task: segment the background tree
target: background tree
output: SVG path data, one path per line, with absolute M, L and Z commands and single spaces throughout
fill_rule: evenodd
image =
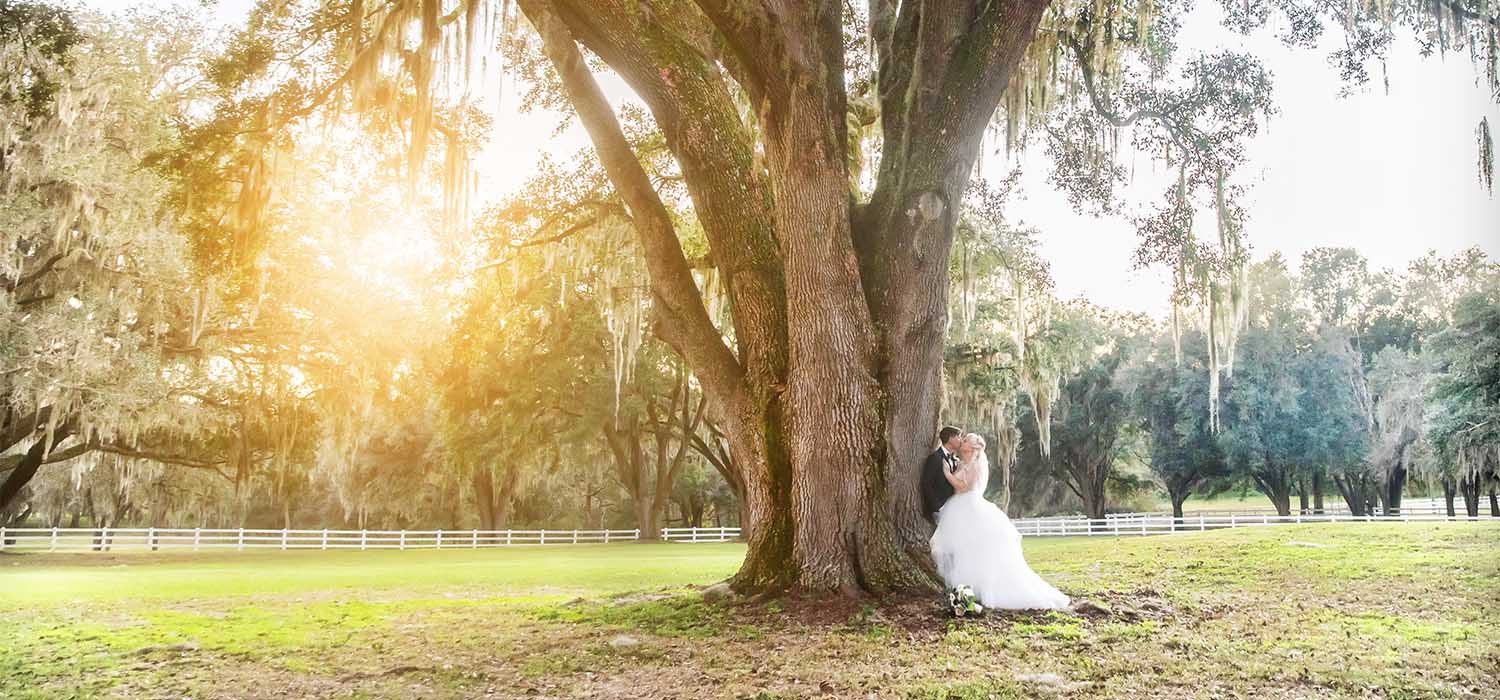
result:
M 1010 226 L 1003 218 L 1003 205 L 1014 183 L 1008 181 L 993 189 L 983 183 L 976 183 L 957 228 L 950 266 L 949 316 L 952 320 L 945 360 L 947 386 L 943 409 L 945 422 L 988 433 L 992 474 L 988 496 L 1004 508 L 1009 505 L 1013 482 L 1012 471 L 1022 443 L 1018 427 L 1017 398 L 1024 394 L 1050 423 L 1050 409 L 1061 364 L 1070 359 L 1062 356 L 1071 346 L 1058 343 L 1050 330 L 1055 305 L 1048 269 L 1037 250 L 1039 232 Z
M 1166 491 L 1175 518 L 1183 518 L 1183 504 L 1195 492 L 1213 492 L 1223 488 L 1228 469 L 1223 451 L 1208 424 L 1208 371 L 1204 340 L 1193 330 L 1180 339 L 1181 362 L 1175 359 L 1171 338 L 1164 336 L 1141 348 L 1126 377 L 1126 385 L 1136 418 L 1149 443 L 1149 466 L 1151 474 Z
M 197 395 L 203 375 L 190 359 L 202 337 L 193 312 L 202 300 L 184 292 L 192 283 L 185 239 L 163 222 L 159 209 L 169 182 L 144 165 L 151 155 L 174 144 L 173 124 L 184 119 L 200 88 L 190 66 L 199 51 L 202 29 L 181 13 L 138 14 L 119 20 L 70 13 L 39 3 L 19 2 L 0 7 L 0 121 L 0 211 L 4 212 L 0 277 L 0 453 L 13 452 L 0 462 L 0 509 L 12 504 L 43 467 L 100 450 L 130 460 L 174 460 L 184 467 L 213 466 L 175 453 L 181 438 L 220 419 Z
M 1455 478 L 1469 516 L 1477 516 L 1481 491 L 1487 482 L 1492 485 L 1500 468 L 1497 446 L 1500 442 L 1500 286 L 1492 283 L 1489 287 L 1460 299 L 1454 312 L 1453 327 L 1435 336 L 1432 342 L 1438 373 L 1431 397 L 1432 407 L 1431 439 L 1439 457 L 1451 464 L 1450 478 Z M 1453 499 L 1449 491 L 1450 512 Z
M 1080 368 L 1063 379 L 1051 415 L 1051 460 L 1055 476 L 1078 496 L 1083 505 L 1085 515 L 1091 519 L 1104 519 L 1108 486 L 1121 478 L 1120 463 L 1131 432 L 1130 409 L 1122 382 L 1121 370 L 1126 360 L 1134 351 L 1140 340 L 1122 320 L 1112 318 L 1098 308 L 1085 305 L 1069 305 L 1070 324 L 1078 327 L 1069 332 L 1079 338 L 1085 350 Z

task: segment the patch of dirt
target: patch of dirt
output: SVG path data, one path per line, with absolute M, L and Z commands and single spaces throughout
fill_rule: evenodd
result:
M 1160 592 L 1153 589 L 1142 588 L 1129 591 L 1118 591 L 1110 590 L 1092 593 L 1085 597 L 1075 599 L 1071 609 L 1072 613 L 1087 620 L 1134 623 L 1146 620 L 1160 621 L 1176 618 L 1181 615 Z
M 1003 630 L 1019 623 L 1030 623 L 1049 619 L 1054 611 L 1036 610 L 989 610 L 977 617 L 956 618 L 943 600 L 935 596 L 922 595 L 863 601 L 846 597 L 791 596 L 778 598 L 768 602 L 740 602 L 731 606 L 736 622 L 761 626 L 782 626 L 794 624 L 809 628 L 884 625 L 918 638 L 928 638 L 946 633 L 951 621 Z M 1076 597 L 1072 606 L 1060 613 L 1079 618 L 1088 623 L 1136 623 L 1147 620 L 1166 621 L 1196 616 L 1179 610 L 1158 591 L 1146 588 L 1125 591 L 1107 590 Z M 1213 617 L 1224 614 L 1222 608 L 1193 611 Z

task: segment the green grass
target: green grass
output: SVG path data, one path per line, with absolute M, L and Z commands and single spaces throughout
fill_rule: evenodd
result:
M 738 567 L 744 547 L 732 544 L 702 544 L 692 547 L 625 544 L 476 550 L 444 550 L 170 554 L 139 552 L 104 555 L 81 554 L 0 556 L 0 579 L 6 583 L 0 595 L 0 609 L 81 600 L 100 601 L 123 598 L 172 600 L 348 590 L 361 593 L 438 591 L 464 585 L 499 594 L 513 593 L 600 594 L 669 585 L 697 584 L 722 579 Z
M 1079 613 L 1002 613 L 974 621 L 945 619 L 925 600 L 894 605 L 771 601 L 737 606 L 708 605 L 693 587 L 722 579 L 737 567 L 744 547 L 732 544 L 579 546 L 497 550 L 0 556 L 0 698 L 274 697 L 447 698 L 565 697 L 878 698 L 1169 697 L 1264 697 L 1478 698 L 1491 691 L 1500 666 L 1500 524 L 1461 523 L 1280 526 L 1145 538 L 1026 539 L 1027 556 L 1039 573 L 1091 607 Z

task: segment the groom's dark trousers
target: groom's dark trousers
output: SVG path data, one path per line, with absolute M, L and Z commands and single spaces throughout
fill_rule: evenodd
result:
M 943 450 L 939 447 L 926 459 L 922 470 L 920 488 L 925 514 L 928 520 L 935 523 L 935 514 L 954 493 L 953 487 L 943 475 L 947 465 Z

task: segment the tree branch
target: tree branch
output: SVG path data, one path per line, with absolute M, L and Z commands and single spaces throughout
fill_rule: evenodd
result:
M 34 282 L 47 273 L 60 261 L 68 254 L 64 252 L 58 252 L 49 257 L 42 265 L 35 270 L 26 274 L 20 275 L 14 280 L 6 284 L 6 291 L 13 292 L 18 289 Z
M 577 40 L 606 61 L 646 102 L 678 166 L 709 245 L 711 258 L 727 287 L 745 371 L 768 380 L 755 385 L 777 382 L 784 372 L 786 328 L 785 284 L 779 257 L 770 186 L 757 161 L 753 139 L 742 119 L 720 67 L 699 45 L 702 34 L 717 36 L 711 22 L 688 3 L 653 4 L 651 12 L 643 14 L 636 4 L 619 0 L 596 0 L 586 3 L 569 0 L 554 4 L 567 9 L 559 14 Z
M 1454 15 L 1465 20 L 1477 21 L 1491 26 L 1496 28 L 1500 28 L 1500 13 L 1489 17 L 1471 10 L 1463 4 L 1462 0 L 1440 0 L 1443 4 L 1447 6 Z
M 1101 93 L 1097 86 L 1093 68 L 1087 52 L 1081 44 L 1066 31 L 1058 32 L 1059 38 L 1073 53 L 1081 72 L 1086 92 L 1094 111 L 1115 127 L 1127 127 L 1147 118 L 1156 120 L 1168 131 L 1174 143 L 1185 152 L 1193 150 L 1187 142 L 1196 145 L 1199 141 L 1194 127 L 1190 123 L 1185 127 L 1170 116 L 1157 110 L 1140 109 L 1128 116 L 1120 116 L 1108 96 Z
M 548 4 L 538 0 L 522 0 L 521 6 L 543 40 L 544 47 L 615 188 L 630 211 L 648 269 L 657 317 L 656 332 L 691 364 L 700 381 L 726 396 L 736 395 L 743 387 L 743 370 L 707 313 L 665 205 L 651 186 L 649 178 L 629 144 L 614 113 L 587 66 L 569 30 Z

